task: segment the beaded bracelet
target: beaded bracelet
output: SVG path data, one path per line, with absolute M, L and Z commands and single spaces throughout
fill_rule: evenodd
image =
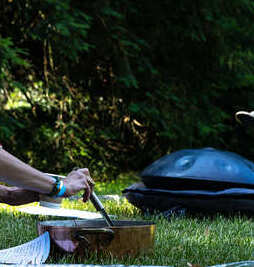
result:
M 52 177 L 51 175 L 51 177 L 55 179 L 55 183 L 53 188 L 51 192 L 48 195 L 52 197 L 62 197 L 64 194 L 66 190 L 66 188 L 62 180 L 57 176 Z
M 57 195 L 55 196 L 58 197 L 63 197 L 65 192 L 66 192 L 66 188 L 63 182 L 64 181 L 60 181 L 60 185 L 59 189 L 60 189 Z

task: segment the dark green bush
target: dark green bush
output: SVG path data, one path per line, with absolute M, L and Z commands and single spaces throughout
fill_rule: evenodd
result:
M 140 170 L 149 163 L 166 153 L 184 148 L 194 148 L 210 146 L 237 152 L 253 160 L 254 151 L 250 145 L 254 141 L 251 133 L 234 122 L 234 113 L 240 109 L 254 109 L 253 30 L 254 3 L 249 0 L 228 1 L 224 0 L 194 1 L 135 1 L 109 0 L 88 2 L 67 0 L 25 1 L 3 0 L 0 5 L 0 60 L 1 106 L 0 137 L 6 148 L 17 156 L 44 171 L 65 173 L 75 166 L 88 166 L 95 176 L 104 178 L 117 176 L 121 171 L 131 170 Z

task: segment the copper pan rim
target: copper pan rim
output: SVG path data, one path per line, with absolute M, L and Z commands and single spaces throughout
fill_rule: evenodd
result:
M 67 229 L 74 230 L 80 228 L 107 228 L 114 229 L 135 228 L 139 228 L 150 227 L 156 223 L 149 221 L 127 220 L 113 220 L 114 226 L 108 226 L 106 222 L 102 219 L 88 220 L 77 219 L 79 220 L 62 220 L 42 221 L 38 222 L 38 224 L 44 227 L 50 228 L 61 229 Z

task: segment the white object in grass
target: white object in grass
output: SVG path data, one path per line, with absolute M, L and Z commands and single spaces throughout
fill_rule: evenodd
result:
M 97 219 L 102 218 L 101 214 L 96 212 L 91 212 L 78 210 L 70 209 L 58 208 L 60 209 L 54 209 L 46 207 L 38 206 L 26 206 L 24 207 L 18 208 L 19 211 L 22 212 L 34 215 L 38 215 L 55 216 L 73 218 L 92 219 Z
M 46 232 L 45 233 L 33 240 L 21 245 L 14 247 L 6 249 L 0 250 L 0 263 L 11 264 L 39 264 L 44 263 L 47 259 L 49 255 L 50 249 L 50 239 L 49 234 L 50 233 Z

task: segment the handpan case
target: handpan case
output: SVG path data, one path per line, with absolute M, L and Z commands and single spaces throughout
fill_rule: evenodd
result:
M 193 210 L 209 212 L 214 211 L 247 211 L 254 212 L 254 163 L 235 153 L 217 150 L 213 148 L 203 148 L 201 149 L 188 149 L 175 152 L 165 156 L 159 159 L 146 168 L 141 174 L 142 183 L 134 184 L 124 190 L 123 193 L 130 203 L 145 211 L 166 211 L 175 207 L 182 207 L 191 211 Z
M 254 189 L 239 188 L 235 188 L 216 191 L 202 190 L 176 190 L 156 189 L 148 188 L 142 183 L 136 183 L 127 188 L 122 192 L 129 202 L 144 212 L 161 212 L 183 208 L 190 212 L 206 212 L 204 213 L 223 212 L 254 212 Z

